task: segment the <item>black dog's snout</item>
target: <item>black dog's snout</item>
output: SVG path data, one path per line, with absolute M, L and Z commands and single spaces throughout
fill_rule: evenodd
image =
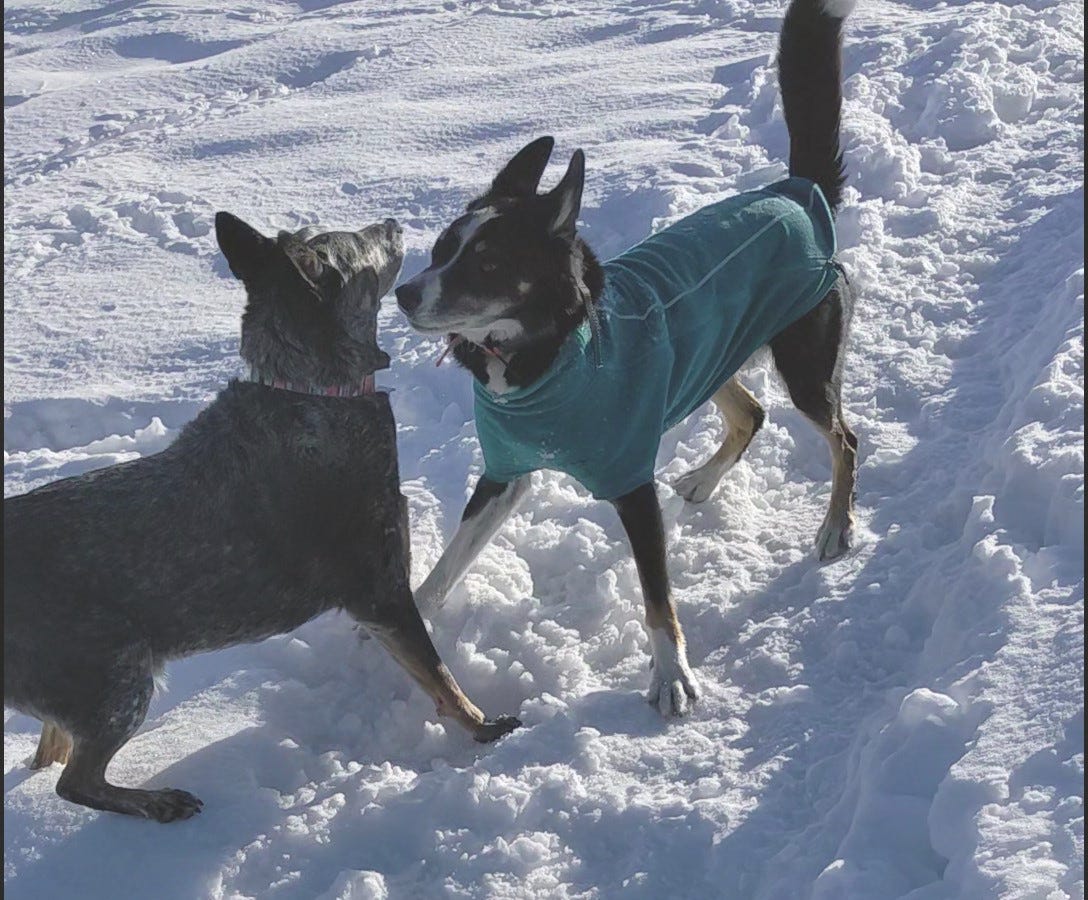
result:
M 401 285 L 395 289 L 395 294 L 399 307 L 407 314 L 412 314 L 420 305 L 422 301 L 422 294 L 420 289 L 415 285 L 409 282 Z

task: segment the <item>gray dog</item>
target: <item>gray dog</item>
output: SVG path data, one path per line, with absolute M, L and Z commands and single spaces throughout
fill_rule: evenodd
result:
M 374 392 L 373 372 L 389 364 L 375 341 L 378 301 L 393 285 L 403 259 L 402 229 L 391 219 L 358 232 L 319 232 L 311 228 L 271 240 L 227 212 L 216 216 L 218 244 L 247 292 L 240 353 L 251 368 L 250 381 L 233 381 L 162 453 L 55 483 L 4 502 L 4 703 L 41 719 L 45 723 L 33 767 L 67 762 L 56 787 L 59 796 L 86 806 L 165 821 L 188 818 L 200 810 L 202 801 L 182 790 L 133 790 L 108 783 L 106 766 L 143 722 L 153 690 L 153 677 L 168 660 L 290 631 L 326 610 L 343 609 L 369 629 L 435 701 L 439 713 L 453 716 L 480 741 L 494 740 L 520 724 L 513 716 L 487 720 L 452 679 L 429 638 L 411 595 L 406 502 L 400 492 L 393 417 L 387 394 Z

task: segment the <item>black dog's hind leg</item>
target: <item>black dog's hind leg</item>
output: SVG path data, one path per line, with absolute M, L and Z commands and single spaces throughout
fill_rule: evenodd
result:
M 421 612 L 428 615 L 442 606 L 449 591 L 455 586 L 476 557 L 522 500 L 530 483 L 527 475 L 507 483 L 495 482 L 482 477 L 478 481 L 454 536 L 429 575 L 415 593 L 416 605 Z
M 520 726 L 521 722 L 513 716 L 501 716 L 494 719 L 486 719 L 480 709 L 467 697 L 442 661 L 429 635 L 410 594 L 405 589 L 404 596 L 377 609 L 375 618 L 369 618 L 365 624 L 403 668 L 413 677 L 435 702 L 439 716 L 452 716 L 480 742 L 493 741 Z
M 613 501 L 629 538 L 642 586 L 647 626 L 651 643 L 652 665 L 651 681 L 647 699 L 664 715 L 683 715 L 698 695 L 698 687 L 686 657 L 685 641 L 670 594 L 663 523 L 654 485 L 651 481 Z
M 125 649 L 115 657 L 105 671 L 87 670 L 87 684 L 80 687 L 93 690 L 92 696 L 83 695 L 76 725 L 72 724 L 73 743 L 70 758 L 57 783 L 56 792 L 64 799 L 96 809 L 143 817 L 163 822 L 189 818 L 202 808 L 201 800 L 184 791 L 171 789 L 149 790 L 125 788 L 110 784 L 105 777 L 106 768 L 119 749 L 131 738 L 145 718 L 153 691 L 151 654 L 145 647 Z
M 818 558 L 826 560 L 835 558 L 849 549 L 853 524 L 853 508 L 856 486 L 857 438 L 844 421 L 841 400 L 841 367 L 852 299 L 850 287 L 841 280 L 814 309 L 775 337 L 770 343 L 776 367 L 783 377 L 792 400 L 799 410 L 816 425 L 828 442 L 832 464 L 832 487 L 829 508 L 815 541 Z
M 720 447 L 707 462 L 677 479 L 674 485 L 676 492 L 689 502 L 700 503 L 709 498 L 722 478 L 739 459 L 763 423 L 765 416 L 763 409 L 757 400 L 734 376 L 718 389 L 712 399 L 725 421 L 727 433 Z

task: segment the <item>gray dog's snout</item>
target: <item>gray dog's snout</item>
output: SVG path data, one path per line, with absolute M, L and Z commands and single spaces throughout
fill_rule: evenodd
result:
M 389 237 L 394 238 L 403 234 L 403 229 L 396 219 L 392 218 L 388 218 L 384 220 L 384 226 Z

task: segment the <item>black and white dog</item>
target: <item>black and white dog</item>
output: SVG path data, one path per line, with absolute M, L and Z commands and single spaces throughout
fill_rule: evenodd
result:
M 455 359 L 477 379 L 477 424 L 487 464 L 452 541 L 415 596 L 422 612 L 435 609 L 523 497 L 528 477 L 494 478 L 481 422 L 481 408 L 502 410 L 503 400 L 533 393 L 578 354 L 571 346 L 594 347 L 622 360 L 623 349 L 609 350 L 623 320 L 640 318 L 609 307 L 614 272 L 649 286 L 657 275 L 601 263 L 576 233 L 584 176 L 584 154 L 576 151 L 561 182 L 550 193 L 536 193 L 554 141 L 543 137 L 522 149 L 435 243 L 430 266 L 396 290 L 398 302 L 414 327 L 425 334 L 448 335 Z M 760 335 L 760 344 L 768 344 L 795 405 L 818 427 L 830 446 L 833 468 L 830 508 L 816 540 L 819 558 L 834 558 L 849 549 L 858 442 L 842 417 L 840 395 L 842 355 L 852 304 L 851 290 L 833 256 L 831 215 L 840 203 L 844 176 L 839 137 L 841 105 L 841 28 L 854 0 L 792 0 L 783 23 L 778 60 L 785 117 L 790 137 L 790 179 L 819 187 L 831 248 L 822 264 L 837 268 L 802 312 Z M 594 495 L 613 501 L 630 540 L 643 589 L 653 668 L 648 700 L 664 714 L 683 714 L 697 695 L 697 684 L 687 661 L 684 639 L 670 595 L 662 519 L 654 487 L 652 465 L 643 482 L 617 496 L 590 487 Z M 712 398 L 729 427 L 724 443 L 708 462 L 678 480 L 676 490 L 693 503 L 705 500 L 750 442 L 765 417 L 757 399 L 733 377 L 743 360 L 719 364 L 709 361 L 721 378 L 707 386 L 702 399 Z M 602 400 L 597 448 L 563 469 L 588 484 L 609 478 L 608 468 L 616 464 L 615 445 L 624 441 L 624 416 L 636 417 L 648 392 L 636 361 L 631 367 L 630 402 L 617 418 Z M 783 242 L 755 259 L 765 271 L 748 280 L 757 285 L 764 274 L 800 271 L 808 262 Z M 526 407 L 521 407 L 521 433 L 546 434 L 545 442 L 575 440 L 580 422 L 560 418 L 550 426 L 524 421 Z M 675 246 L 677 267 L 689 256 L 682 236 L 696 226 L 682 225 L 656 248 Z M 691 289 L 705 290 L 708 278 L 744 249 L 727 245 L 721 249 L 722 261 Z M 677 354 L 664 378 L 683 380 L 690 361 Z M 573 390 L 596 391 L 592 376 Z M 720 347 L 721 360 L 729 359 L 736 348 Z M 780 216 L 758 232 L 770 235 Z M 544 462 L 522 468 L 560 468 Z M 530 415 L 556 415 L 543 407 Z M 670 311 L 676 296 L 660 306 Z M 532 456 L 532 446 L 518 450 Z

